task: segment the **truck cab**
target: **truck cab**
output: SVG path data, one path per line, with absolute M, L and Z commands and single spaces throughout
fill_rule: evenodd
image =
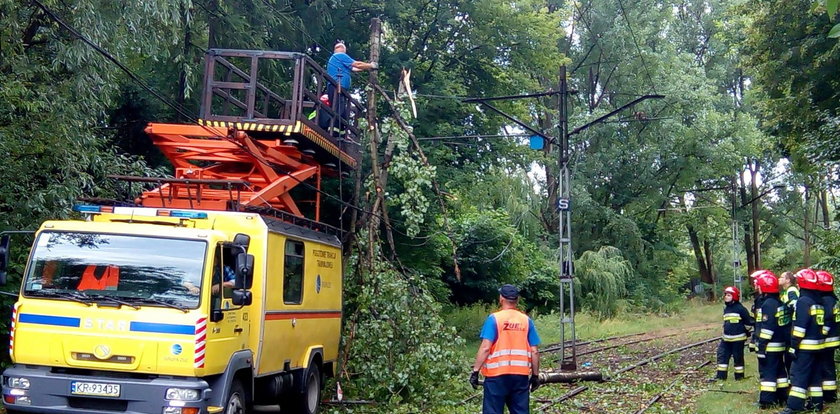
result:
M 10 352 L 14 364 L 2 373 L 3 400 L 9 412 L 70 413 L 106 412 L 182 414 L 246 412 L 255 402 L 281 405 L 297 412 L 314 413 L 318 408 L 323 377 L 334 373 L 341 323 L 341 255 L 337 238 L 251 213 L 89 206 L 80 206 L 88 220 L 47 221 L 37 232 L 22 283 L 20 297 L 14 307 Z

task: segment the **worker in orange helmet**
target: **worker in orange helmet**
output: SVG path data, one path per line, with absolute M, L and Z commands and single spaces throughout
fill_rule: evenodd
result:
M 479 371 L 485 377 L 484 388 L 483 414 L 502 414 L 506 404 L 510 414 L 529 414 L 529 393 L 539 388 L 539 360 L 538 347 L 540 339 L 532 320 L 517 309 L 519 291 L 514 285 L 505 284 L 499 290 L 499 300 L 501 310 L 490 315 L 485 322 L 480 335 L 482 341 L 476 356 L 469 382 L 474 388 L 478 387 Z
M 724 289 L 724 298 L 725 306 L 723 312 L 723 336 L 717 351 L 717 372 L 716 379 L 721 380 L 727 379 L 729 358 L 734 359 L 734 376 L 736 380 L 744 379 L 744 348 L 747 337 L 747 326 L 754 326 L 754 320 L 748 311 L 740 302 L 740 290 L 733 286 L 729 286 Z
M 832 403 L 837 401 L 837 382 L 836 367 L 834 358 L 836 349 L 840 346 L 840 327 L 838 327 L 838 301 L 834 291 L 833 275 L 826 271 L 820 270 L 815 272 L 818 278 L 818 289 L 821 293 L 821 302 L 823 306 L 825 314 L 825 324 L 822 329 L 826 336 L 820 366 L 822 373 L 822 379 L 823 399 L 825 403 Z

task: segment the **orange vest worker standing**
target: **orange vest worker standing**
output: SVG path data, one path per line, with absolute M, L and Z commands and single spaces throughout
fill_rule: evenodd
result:
M 502 414 L 506 403 L 510 414 L 529 414 L 529 394 L 539 387 L 538 373 L 539 363 L 538 347 L 540 339 L 532 320 L 517 309 L 519 292 L 514 285 L 504 285 L 499 289 L 501 310 L 490 315 L 486 321 L 480 335 L 482 341 L 477 354 L 470 380 L 473 387 L 477 389 L 479 372 L 485 376 L 484 389 L 483 414 Z

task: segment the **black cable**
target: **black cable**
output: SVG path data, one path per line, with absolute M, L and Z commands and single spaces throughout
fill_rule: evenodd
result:
M 140 78 L 132 72 L 112 55 L 83 35 L 64 21 L 38 0 L 31 0 L 49 16 L 49 17 L 76 37 L 94 49 L 121 69 L 133 80 L 160 100 L 167 105 L 171 107 L 182 116 L 193 121 L 197 120 L 189 114 L 181 107 L 163 96 L 153 89 Z
M 629 20 L 626 12 L 623 5 L 622 0 L 617 0 L 621 10 L 624 19 L 627 25 L 638 54 L 641 60 L 647 76 L 651 85 L 653 92 L 656 93 L 656 88 L 651 75 L 640 48 L 631 24 Z

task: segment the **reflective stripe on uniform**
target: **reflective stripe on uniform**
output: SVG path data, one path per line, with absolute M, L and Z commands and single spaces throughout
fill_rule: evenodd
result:
M 825 347 L 840 347 L 840 337 L 834 336 L 836 337 L 831 337 L 825 338 Z
M 502 349 L 504 350 L 499 350 L 495 352 L 488 356 L 488 360 L 494 358 L 501 356 L 513 355 L 518 356 L 526 356 L 530 357 L 532 352 L 518 349 Z
M 809 397 L 819 397 L 823 396 L 822 387 L 809 387 L 807 393 Z
M 723 335 L 723 340 L 726 342 L 730 342 L 741 341 L 746 340 L 746 334 L 741 334 L 737 335 Z
M 773 392 L 777 390 L 777 387 L 775 382 L 765 381 L 761 381 L 760 384 L 760 391 L 764 391 Z
M 824 348 L 824 339 L 803 339 L 800 343 L 799 349 L 804 350 L 820 350 Z
M 738 313 L 726 313 L 724 314 L 723 315 L 723 319 L 724 321 L 733 322 L 739 322 L 741 319 L 741 315 Z
M 728 367 L 728 364 L 718 364 L 717 369 L 719 371 L 727 371 Z
M 793 333 L 792 331 L 793 336 L 798 337 L 800 338 L 805 336 L 806 329 L 802 327 L 795 326 L 793 329 Z
M 794 386 L 793 385 L 790 389 L 789 394 L 790 397 L 794 397 L 802 399 L 805 399 L 807 396 L 807 390 L 803 388 Z
M 744 367 L 742 366 L 735 366 L 734 368 L 734 372 L 737 373 L 744 373 Z
M 777 382 L 777 388 L 785 388 L 789 386 L 790 385 L 789 382 L 788 378 L 778 378 L 776 382 Z
M 767 346 L 765 350 L 767 352 L 783 352 L 787 349 L 784 343 L 776 342 L 772 342 L 767 344 Z
M 825 391 L 836 391 L 838 388 L 836 382 L 837 381 L 823 381 L 822 384 L 822 389 Z
M 492 363 L 486 363 L 486 367 L 491 369 L 496 368 L 507 366 L 519 366 L 530 367 L 530 362 L 512 360 L 514 361 L 503 361 Z

